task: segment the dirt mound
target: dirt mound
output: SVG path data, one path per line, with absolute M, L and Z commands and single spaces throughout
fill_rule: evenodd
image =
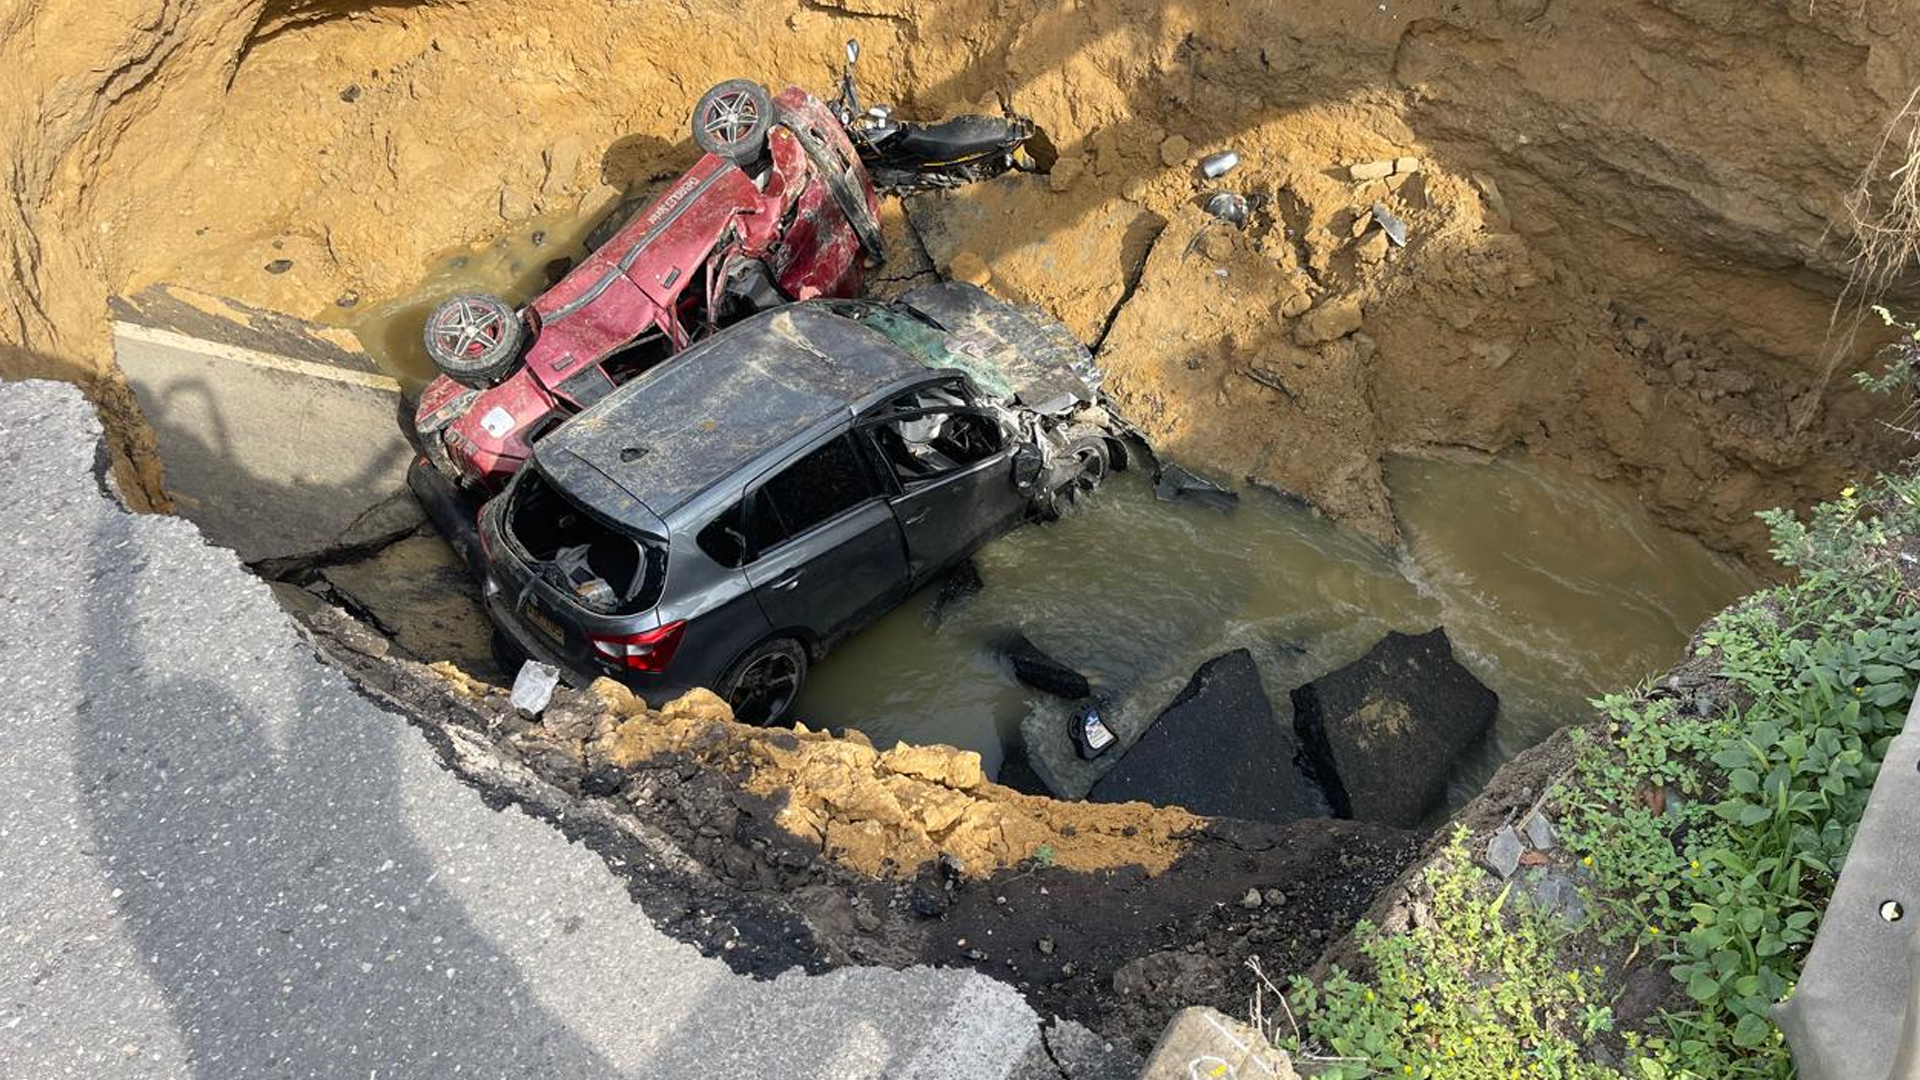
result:
M 563 694 L 527 736 L 564 748 L 589 775 L 610 767 L 623 773 L 668 759 L 715 771 L 777 808 L 772 820 L 796 841 L 870 877 L 912 872 L 944 855 L 959 860 L 962 875 L 977 878 L 1034 862 L 1082 872 L 1137 865 L 1151 874 L 1163 871 L 1182 855 L 1184 840 L 1205 822 L 1186 811 L 1137 803 L 1112 806 L 1062 802 L 1023 794 L 987 781 L 977 753 L 941 746 L 898 746 L 882 752 L 854 730 L 840 738 L 823 732 L 760 728 L 736 722 L 726 704 L 707 690 L 696 690 L 655 710 L 624 687 L 603 677 L 582 695 Z M 449 663 L 432 668 L 470 699 L 503 698 L 505 691 L 470 678 Z

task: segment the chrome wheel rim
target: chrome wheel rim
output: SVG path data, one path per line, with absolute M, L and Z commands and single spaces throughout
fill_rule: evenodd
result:
M 702 126 L 703 130 L 723 145 L 732 146 L 741 142 L 760 122 L 760 110 L 752 95 L 745 91 L 731 91 L 718 96 L 709 105 Z
M 505 317 L 500 307 L 463 298 L 443 307 L 434 315 L 430 333 L 437 350 L 443 357 L 455 359 L 470 359 L 483 354 L 500 342 L 505 331 Z

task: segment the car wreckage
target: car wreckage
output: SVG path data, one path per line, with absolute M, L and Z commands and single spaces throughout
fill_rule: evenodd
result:
M 1048 315 L 999 300 L 968 284 L 944 283 L 915 289 L 894 302 L 841 299 L 796 303 L 751 316 L 610 391 L 534 445 L 527 465 L 471 520 L 446 481 L 422 461 L 413 468 L 415 489 L 449 537 L 468 536 L 489 612 L 514 652 L 556 666 L 572 683 L 610 675 L 655 700 L 701 685 L 715 689 L 746 722 L 776 722 L 790 711 L 811 666 L 835 644 L 1021 521 L 1049 515 L 1129 461 L 1128 430 L 1102 405 L 1097 372 L 1086 349 Z
M 849 41 L 839 100 L 831 107 L 797 86 L 774 95 L 750 79 L 725 80 L 702 95 L 691 117 L 692 138 L 704 153 L 693 167 L 548 290 L 522 308 L 484 293 L 451 296 L 430 312 L 422 332 L 427 353 L 440 374 L 421 391 L 410 434 L 418 449 L 452 483 L 481 495 L 498 491 L 525 461 L 537 439 L 634 376 L 733 321 L 793 300 L 859 295 L 865 269 L 884 260 L 875 178 L 886 191 L 967 183 L 1028 161 L 1021 148 L 1032 134 L 1031 123 L 1016 117 L 965 116 L 931 126 L 896 120 L 886 106 L 860 107 L 852 72 L 858 44 Z

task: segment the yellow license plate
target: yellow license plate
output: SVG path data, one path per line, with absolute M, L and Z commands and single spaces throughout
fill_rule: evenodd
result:
M 528 603 L 521 609 L 527 621 L 559 645 L 565 645 L 565 633 L 559 624 L 532 604 Z

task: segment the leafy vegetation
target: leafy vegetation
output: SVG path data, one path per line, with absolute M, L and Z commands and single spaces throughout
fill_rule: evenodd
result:
M 1912 581 L 1920 581 L 1920 482 L 1886 478 L 1864 496 L 1850 488 L 1802 522 L 1783 510 L 1766 513 L 1776 560 L 1798 572 L 1794 582 L 1755 594 L 1715 619 L 1696 640 L 1696 663 L 1714 676 L 1696 691 L 1641 690 L 1596 701 L 1602 722 L 1575 733 L 1576 762 L 1547 800 L 1566 853 L 1588 880 L 1588 915 L 1578 926 L 1543 918 L 1473 864 L 1464 834 L 1427 873 L 1432 919 L 1400 935 L 1361 930 L 1372 972 L 1364 982 L 1338 970 L 1320 984 L 1296 986 L 1308 1034 L 1299 1050 L 1334 1057 L 1332 1076 L 1447 1076 L 1706 1080 L 1790 1077 L 1791 1061 L 1767 1010 L 1790 992 L 1862 813 L 1887 744 L 1900 729 L 1920 671 L 1920 623 Z M 1624 975 L 1652 958 L 1671 976 L 1660 1011 L 1611 1036 Z

